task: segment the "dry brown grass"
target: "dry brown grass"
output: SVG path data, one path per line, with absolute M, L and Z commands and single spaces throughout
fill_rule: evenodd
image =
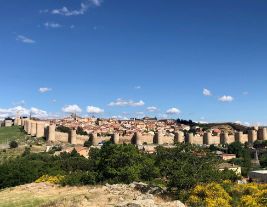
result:
M 125 185 L 120 185 L 117 187 L 112 188 L 104 186 L 92 186 L 70 187 L 61 187 L 56 185 L 43 183 L 33 183 L 20 186 L 13 188 L 6 189 L 0 192 L 0 207 L 16 207 L 20 206 L 27 207 L 33 207 L 37 206 L 46 207 L 76 207 L 87 206 L 91 207 L 108 206 L 113 206 L 120 202 L 127 200 L 133 200 L 142 194 L 141 193 Z

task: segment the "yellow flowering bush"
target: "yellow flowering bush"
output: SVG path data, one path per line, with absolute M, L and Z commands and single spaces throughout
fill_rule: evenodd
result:
M 263 206 L 261 207 L 266 207 L 267 205 L 267 189 L 263 190 L 262 190 L 258 192 L 255 196 L 258 203 L 260 207 Z
M 190 196 L 189 197 L 188 201 L 188 205 L 194 207 L 200 206 L 215 207 L 219 207 L 217 206 L 224 207 L 231 207 L 230 203 L 231 199 L 229 195 L 220 184 L 215 183 L 211 183 L 209 184 L 197 185 L 192 191 Z
M 44 175 L 42 176 L 35 181 L 35 183 L 40 183 L 42 182 L 54 184 L 59 184 L 64 178 L 64 176 L 59 176 L 61 175 L 55 176 Z
M 235 188 L 237 192 L 241 195 L 253 195 L 259 192 L 259 185 L 254 183 L 251 183 L 247 184 L 242 184 L 244 185 L 240 184 L 241 185 L 235 184 Z
M 230 181 L 224 181 L 220 184 L 216 183 L 198 185 L 192 190 L 187 201 L 188 206 L 193 207 L 228 207 L 232 206 L 245 207 L 267 207 L 267 184 L 258 184 L 254 183 L 244 184 L 240 184 L 234 183 Z
M 253 196 L 249 195 L 244 195 L 246 196 L 242 196 L 240 200 L 240 205 L 238 206 L 243 207 L 259 207 L 259 206 L 256 200 Z

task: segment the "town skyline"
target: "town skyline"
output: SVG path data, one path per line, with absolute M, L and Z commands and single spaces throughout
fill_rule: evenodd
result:
M 259 1 L 255 3 L 251 1 L 219 2 L 210 1 L 200 2 L 195 0 L 166 2 L 162 0 L 149 1 L 113 1 L 103 0 L 27 1 L 13 0 L 9 1 L 1 1 L 0 55 L 0 62 L 2 87 L 0 101 L 0 120 L 9 116 L 15 117 L 18 112 L 22 115 L 31 115 L 43 118 L 65 117 L 74 112 L 81 116 L 94 116 L 102 118 L 118 118 L 118 119 L 151 117 L 175 119 L 179 118 L 201 122 L 236 122 L 246 125 L 267 125 L 267 101 L 266 68 L 267 64 L 265 56 L 267 28 L 266 15 L 267 3 Z

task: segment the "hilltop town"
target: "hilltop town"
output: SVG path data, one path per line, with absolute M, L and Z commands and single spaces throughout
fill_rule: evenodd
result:
M 98 183 L 120 182 L 128 184 L 131 182 L 143 180 L 149 183 L 153 180 L 151 185 L 144 183 L 136 183 L 129 186 L 110 186 L 111 189 L 116 189 L 119 193 L 125 189 L 132 191 L 132 186 L 140 185 L 149 191 L 153 189 L 158 193 L 140 194 L 139 199 L 125 197 L 113 198 L 117 201 L 107 201 L 105 196 L 98 201 L 91 201 L 79 195 L 80 200 L 76 204 L 81 207 L 86 203 L 98 206 L 100 202 L 113 203 L 125 203 L 121 206 L 127 206 L 131 204 L 142 207 L 151 206 L 184 206 L 183 202 L 170 199 L 172 192 L 167 186 L 176 186 L 179 193 L 187 188 L 187 194 L 196 185 L 182 177 L 177 180 L 174 176 L 176 167 L 169 164 L 169 159 L 174 159 L 178 166 L 186 164 L 191 166 L 187 169 L 179 168 L 179 172 L 189 176 L 189 171 L 196 170 L 203 176 L 213 173 L 217 180 L 231 180 L 232 184 L 237 183 L 247 186 L 249 182 L 266 183 L 267 179 L 266 175 L 267 131 L 266 127 L 249 127 L 234 123 L 212 123 L 208 124 L 196 123 L 192 121 L 168 119 L 161 120 L 146 117 L 142 119 L 119 120 L 115 119 L 84 118 L 75 116 L 71 116 L 66 118 L 41 120 L 33 117 L 23 117 L 7 118 L 1 123 L 0 134 L 1 139 L 1 131 L 19 130 L 21 138 L 17 139 L 11 138 L 9 144 L 1 144 L 0 156 L 4 155 L 0 162 L 0 170 L 5 174 L 6 169 L 5 165 L 16 165 L 16 159 L 22 159 L 19 163 L 23 162 L 28 163 L 34 162 L 38 159 L 49 159 L 49 166 L 58 165 L 58 159 L 63 163 L 57 167 L 64 171 L 55 176 L 57 170 L 48 168 L 42 174 L 42 170 L 36 175 L 32 172 L 28 178 L 21 179 L 15 183 L 8 177 L 4 176 L 0 188 L 24 184 L 34 181 L 38 183 L 23 186 L 13 189 L 13 193 L 20 191 L 24 193 L 33 188 L 51 188 L 56 189 L 54 193 L 47 194 L 40 194 L 32 199 L 15 201 L 19 202 L 29 202 L 33 199 L 38 199 L 43 196 L 51 196 L 50 203 L 52 198 L 60 189 L 52 185 L 94 185 Z M 90 196 L 95 196 L 95 190 L 100 191 L 106 187 L 94 188 L 86 187 L 77 189 L 79 193 L 87 189 Z M 101 163 L 111 159 L 117 160 L 103 164 L 108 168 L 104 179 L 102 173 L 103 167 Z M 72 206 L 75 198 L 68 198 L 63 205 Z M 179 198 L 187 204 L 198 202 L 185 199 L 180 194 Z M 136 162 L 134 169 L 127 171 L 130 162 Z M 196 183 L 201 183 L 198 176 L 192 173 L 192 179 L 197 179 Z M 173 175 L 166 180 L 162 178 L 167 172 Z M 209 186 L 212 179 L 208 175 L 205 179 Z M 26 174 L 23 169 L 14 167 L 14 177 L 17 169 Z M 9 199 L 8 193 L 4 191 L 5 200 Z M 165 160 L 164 153 L 169 153 L 170 157 Z M 164 201 L 163 195 L 168 193 L 168 199 Z M 135 156 L 142 156 L 138 162 Z M 56 171 L 50 175 L 49 170 Z M 125 159 L 129 159 L 124 163 L 120 163 Z M 186 155 L 186 160 L 181 158 Z M 96 170 L 94 165 L 99 165 Z M 148 163 L 149 169 L 145 169 Z M 170 172 L 168 168 L 174 168 Z M 233 202 L 226 199 L 225 202 Z M 8 160 L 13 160 L 10 164 Z M 89 164 L 93 162 L 99 164 Z M 165 165 L 170 166 L 165 169 Z M 140 189 L 135 189 L 138 193 Z M 257 187 L 261 188 L 260 183 Z M 89 167 L 89 171 L 85 170 Z

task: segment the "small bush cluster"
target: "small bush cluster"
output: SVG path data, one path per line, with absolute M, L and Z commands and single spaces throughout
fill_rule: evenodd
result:
M 80 171 L 82 172 L 75 172 L 65 176 L 64 177 L 61 181 L 60 184 L 62 184 L 64 186 L 69 185 L 69 186 L 86 185 L 92 185 L 96 184 L 96 173 L 92 172 L 84 172 Z
M 13 149 L 18 147 L 18 143 L 14 140 L 13 140 L 9 143 L 9 147 L 12 149 Z

